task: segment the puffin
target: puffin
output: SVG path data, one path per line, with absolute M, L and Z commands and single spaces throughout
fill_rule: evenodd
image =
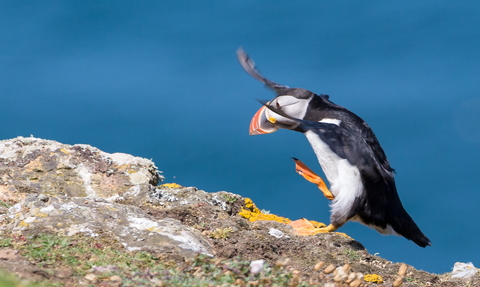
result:
M 295 158 L 296 170 L 306 179 L 316 184 L 326 197 L 331 200 L 330 207 L 330 224 L 322 228 L 318 228 L 318 232 L 333 232 L 349 221 L 355 221 L 377 230 L 381 234 L 402 236 L 421 247 L 431 246 L 431 242 L 424 234 L 404 208 L 398 194 L 394 178 L 394 172 L 374 132 L 364 120 L 349 110 L 332 102 L 327 95 L 318 95 L 308 90 L 300 88 L 290 88 L 267 79 L 257 70 L 253 61 L 243 49 L 239 48 L 237 52 L 237 58 L 244 70 L 250 75 L 275 91 L 276 95 L 271 101 L 260 101 L 262 106 L 252 118 L 249 129 L 250 135 L 270 134 L 280 129 L 285 129 L 303 133 L 309 142 L 328 181 L 330 188 L 328 189 L 323 180 L 299 160 Z

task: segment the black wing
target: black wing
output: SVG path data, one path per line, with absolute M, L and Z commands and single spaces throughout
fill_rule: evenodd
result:
M 285 90 L 289 88 L 288 86 L 281 85 L 269 80 L 262 75 L 260 73 L 256 68 L 254 62 L 242 48 L 237 49 L 237 57 L 239 62 L 245 71 L 254 78 L 266 84 L 269 88 L 273 89 L 278 93 L 280 93 Z
M 320 120 L 319 113 L 322 115 L 322 118 L 341 118 L 342 120 L 340 126 L 347 129 L 352 133 L 355 134 L 364 139 L 371 148 L 378 162 L 388 171 L 394 172 L 394 171 L 389 162 L 373 131 L 363 119 L 349 110 L 330 101 L 324 97 L 317 96 L 312 98 L 312 99 L 308 107 L 307 115 L 311 115 L 303 120 L 317 121 Z
M 318 135 L 322 141 L 328 145 L 332 151 L 342 158 L 347 159 L 350 164 L 357 166 L 362 176 L 374 181 L 378 181 L 382 179 L 387 180 L 393 180 L 393 174 L 385 169 L 381 165 L 376 157 L 374 152 L 369 144 L 361 137 L 336 124 L 316 122 L 303 121 L 299 124 L 298 129 L 305 132 L 310 130 Z

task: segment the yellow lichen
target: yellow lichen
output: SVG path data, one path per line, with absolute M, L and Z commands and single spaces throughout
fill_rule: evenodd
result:
M 30 224 L 24 221 L 22 221 L 17 225 L 20 227 L 28 227 Z
M 164 187 L 165 188 L 182 188 L 182 186 L 176 183 L 165 183 L 167 184 L 163 184 L 159 186 L 160 188 Z
M 260 220 L 274 221 L 286 224 L 290 222 L 291 220 L 287 218 L 281 217 L 273 214 L 255 213 L 250 212 L 250 214 L 246 216 L 245 216 L 244 212 L 249 212 L 245 210 L 244 209 L 243 214 L 241 210 L 240 215 L 241 215 L 248 219 L 252 222 Z
M 60 151 L 65 154 L 70 154 L 70 151 L 69 150 L 65 148 L 61 148 Z
M 152 232 L 160 232 L 160 230 L 157 226 L 153 226 L 145 229 L 145 230 Z
M 363 281 L 377 283 L 379 284 L 383 282 L 383 278 L 379 275 L 375 274 L 366 274 L 363 279 L 365 280 Z
M 260 209 L 259 210 L 250 198 L 244 198 L 245 204 L 245 208 L 242 208 L 242 209 L 238 214 L 243 217 L 247 219 L 251 222 L 261 220 L 276 221 L 282 223 L 287 224 L 292 221 L 291 220 L 287 218 L 282 217 L 272 214 L 262 213 Z
M 259 210 L 250 198 L 244 198 L 245 206 L 249 211 L 256 213 L 261 213 L 260 208 Z

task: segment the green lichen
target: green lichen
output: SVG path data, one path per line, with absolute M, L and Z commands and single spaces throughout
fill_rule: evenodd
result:
M 9 203 L 2 200 L 0 200 L 0 207 L 10 208 L 12 205 L 13 207 L 13 205 Z
M 226 239 L 229 237 L 231 232 L 233 232 L 233 229 L 230 227 L 226 227 L 228 228 L 218 228 L 214 231 L 209 233 L 208 235 L 210 238 L 219 239 L 225 240 Z
M 359 253 L 357 252 L 359 251 L 351 250 L 343 250 L 342 253 L 343 253 L 349 257 L 350 259 L 355 260 L 359 260 L 361 257 Z
M 233 203 L 237 201 L 238 199 L 238 198 L 229 194 L 222 194 L 222 197 L 227 201 L 225 202 L 232 203 Z

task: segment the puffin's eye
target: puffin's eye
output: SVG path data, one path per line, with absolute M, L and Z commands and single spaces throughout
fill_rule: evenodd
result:
M 282 106 L 277 102 L 276 103 L 277 108 L 279 108 L 279 110 Z

